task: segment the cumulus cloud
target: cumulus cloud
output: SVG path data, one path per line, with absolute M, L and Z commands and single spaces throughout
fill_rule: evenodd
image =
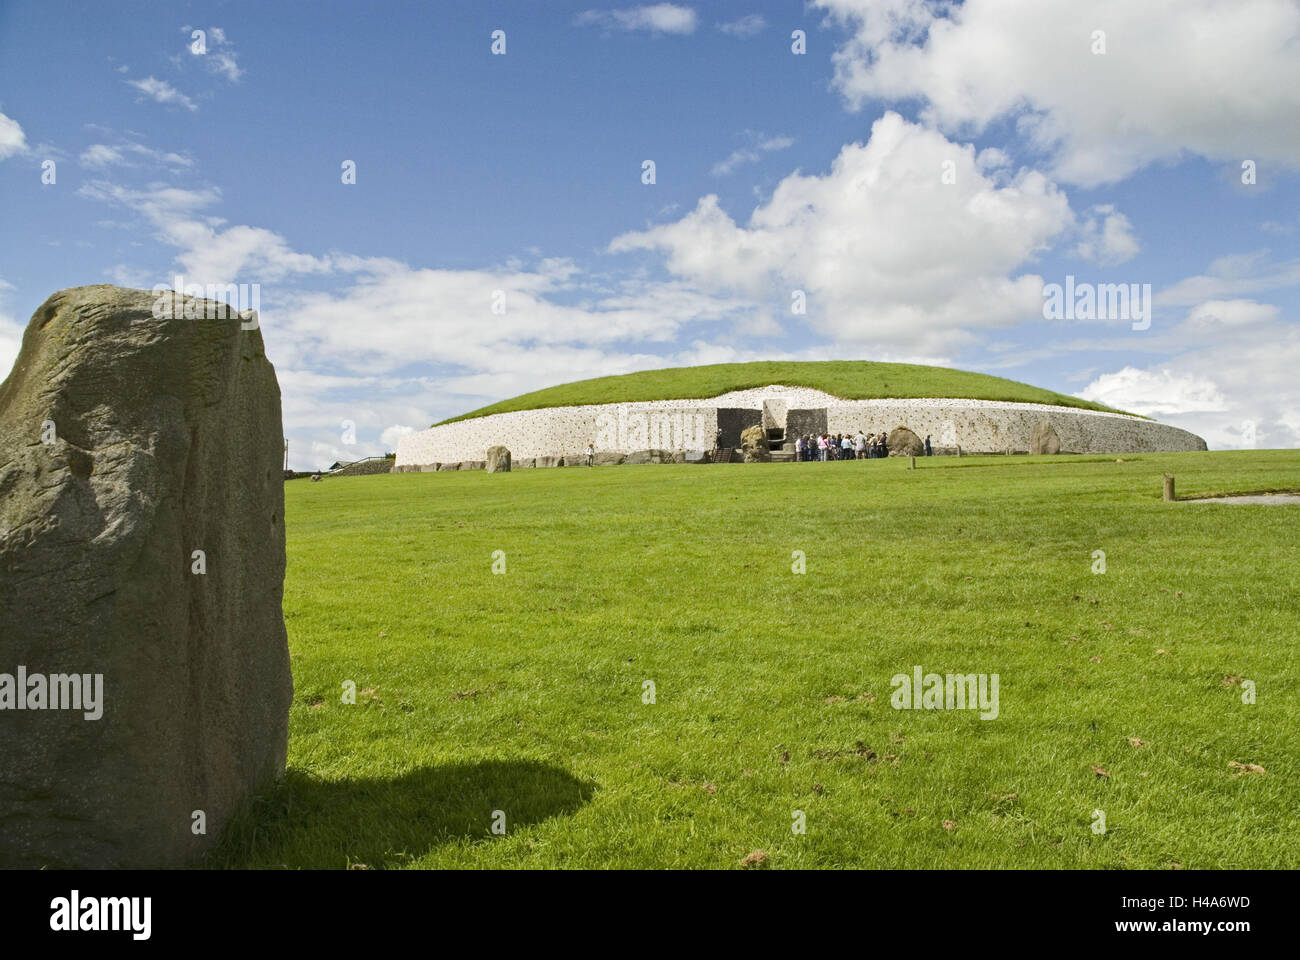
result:
M 853 109 L 875 101 L 920 101 L 925 119 L 948 132 L 980 131 L 997 120 L 1012 119 L 1030 144 L 1050 157 L 1054 178 L 1087 186 L 1119 180 L 1150 162 L 1177 159 L 1184 151 L 1238 164 L 1243 158 L 1300 166 L 1300 5 L 1291 0 L 1094 0 L 967 0 L 961 5 L 920 0 L 813 0 L 832 20 L 848 28 L 852 37 L 834 54 L 835 84 Z M 1105 54 L 1094 53 L 1097 30 L 1104 31 Z
M 870 343 L 879 348 L 900 348 L 923 354 L 946 354 L 973 329 L 1002 326 L 1041 315 L 1041 277 L 1015 272 L 1068 228 L 1073 218 L 1066 196 L 1041 174 L 1026 169 L 995 182 L 978 169 L 974 148 L 953 143 L 940 134 L 889 112 L 874 123 L 868 143 L 845 145 L 825 176 L 790 175 L 777 186 L 770 200 L 753 211 L 746 226 L 738 225 L 710 194 L 682 219 L 615 238 L 610 249 L 616 252 L 647 250 L 663 253 L 669 272 L 704 289 L 725 290 L 789 306 L 793 289 L 807 292 L 809 325 L 840 343 Z M 940 182 L 946 168 L 955 173 L 955 183 Z
M 141 79 L 128 79 L 124 82 L 136 89 L 145 97 L 162 104 L 174 104 L 195 112 L 198 108 L 195 102 L 165 81 L 151 76 Z
M 26 152 L 27 146 L 25 134 L 19 123 L 0 112 L 0 160 Z
M 743 16 L 735 20 L 718 24 L 717 29 L 729 35 L 739 37 L 752 37 L 763 31 L 767 25 L 764 16 L 756 13 Z
M 1099 205 L 1091 208 L 1078 224 L 1079 240 L 1073 251 L 1074 255 L 1101 266 L 1114 266 L 1132 259 L 1140 251 L 1140 246 L 1133 234 L 1130 221 L 1112 205 Z
M 697 13 L 692 8 L 669 3 L 661 3 L 651 5 L 611 10 L 588 10 L 578 15 L 574 23 L 580 26 L 599 26 L 607 29 L 683 35 L 694 33 L 698 23 Z
M 1191 308 L 1183 322 L 1164 340 L 1176 353 L 1167 359 L 1141 368 L 1130 365 L 1095 378 L 1078 396 L 1151 416 L 1202 435 L 1212 448 L 1271 447 L 1300 447 L 1300 380 L 1294 373 L 1300 366 L 1300 326 L 1285 321 L 1277 307 L 1248 300 L 1204 302 Z
M 1227 404 L 1218 387 L 1211 380 L 1187 374 L 1179 374 L 1168 368 L 1141 369 L 1127 366 L 1119 371 L 1098 377 L 1078 394 L 1081 398 L 1144 415 L 1179 414 L 1225 411 Z

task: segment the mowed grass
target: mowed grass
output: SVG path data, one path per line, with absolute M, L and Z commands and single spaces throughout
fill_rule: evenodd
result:
M 1300 507 L 1162 503 L 1161 473 L 1176 474 L 1180 496 L 1300 488 L 1300 451 L 1107 456 L 946 458 L 819 464 L 616 467 L 355 477 L 286 485 L 289 566 L 284 598 L 295 683 L 287 783 L 237 824 L 215 864 L 260 867 L 733 867 L 762 849 L 766 868 L 860 867 L 1267 868 L 1300 866 L 1300 717 L 1296 640 L 1300 624 Z M 919 665 L 927 672 L 999 674 L 1000 716 L 983 721 L 975 711 L 893 710 L 890 679 Z M 340 703 L 344 682 L 356 682 L 357 704 Z M 1257 703 L 1244 705 L 1241 677 L 1255 684 Z M 805 552 L 806 574 L 792 573 L 793 551 Z M 791 831 L 795 810 L 806 814 L 806 834 Z M 1105 811 L 1106 833 L 1093 833 L 1094 810 Z M 492 834 L 494 810 L 505 814 L 505 834 Z M 1106 573 L 1093 574 L 1095 550 L 1105 551 Z M 505 573 L 492 574 L 493 552 L 504 551 Z M 643 703 L 644 681 L 654 681 L 656 703 Z
M 446 423 L 503 412 L 563 406 L 713 397 L 736 390 L 775 385 L 812 387 L 845 399 L 952 397 L 999 401 L 1040 403 L 1114 412 L 1113 408 L 1004 378 L 938 366 L 865 361 L 763 361 L 661 369 L 578 381 L 519 395 L 442 422 Z

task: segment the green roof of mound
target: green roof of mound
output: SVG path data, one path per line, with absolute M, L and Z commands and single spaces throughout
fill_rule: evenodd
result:
M 519 395 L 442 422 L 446 423 L 493 414 L 551 407 L 713 397 L 733 391 L 775 385 L 811 387 L 844 399 L 901 398 L 954 398 L 1046 404 L 1120 413 L 1112 408 L 1004 378 L 943 367 L 866 361 L 828 361 L 820 362 L 764 361 L 661 369 L 578 381 Z

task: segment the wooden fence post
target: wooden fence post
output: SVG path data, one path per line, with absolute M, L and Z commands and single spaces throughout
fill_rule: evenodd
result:
M 1173 475 L 1168 474 L 1164 474 L 1163 479 L 1163 499 L 1166 501 L 1172 501 L 1176 500 L 1175 491 L 1175 479 Z

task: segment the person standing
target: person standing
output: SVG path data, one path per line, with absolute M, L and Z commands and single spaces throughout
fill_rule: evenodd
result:
M 595 454 L 594 445 L 589 443 L 586 454 L 586 465 L 589 467 L 593 467 Z
M 925 456 L 929 458 L 932 454 L 931 436 L 927 434 L 924 442 Z

